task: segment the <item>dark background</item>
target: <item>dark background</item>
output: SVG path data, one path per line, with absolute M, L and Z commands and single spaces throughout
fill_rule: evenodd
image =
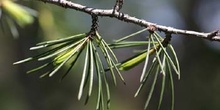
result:
M 9 34 L 5 34 L 0 31 L 0 110 L 95 110 L 96 92 L 94 89 L 92 98 L 87 106 L 83 106 L 84 100 L 80 101 L 77 100 L 78 89 L 82 70 L 79 63 L 78 69 L 74 68 L 68 76 L 61 82 L 59 82 L 59 73 L 62 73 L 62 69 L 55 77 L 40 79 L 37 77 L 41 74 L 35 73 L 31 75 L 26 75 L 25 72 L 33 67 L 38 66 L 34 63 L 22 64 L 17 66 L 11 65 L 16 61 L 23 59 L 32 55 L 36 55 L 39 51 L 29 51 L 29 48 L 37 43 L 42 41 L 55 39 L 80 33 L 89 31 L 91 23 L 91 19 L 89 15 L 73 10 L 63 8 L 46 3 L 47 4 L 33 0 L 27 1 L 18 1 L 19 3 L 32 8 L 38 11 L 38 17 L 33 24 L 24 28 L 19 28 L 20 37 L 16 39 Z M 220 43 L 208 41 L 190 36 L 174 35 L 171 43 L 173 44 L 179 58 L 181 70 L 181 78 L 179 81 L 174 74 L 175 84 L 175 110 L 220 110 Z M 220 0 L 130 0 L 125 0 L 124 6 L 122 11 L 136 17 L 159 24 L 178 28 L 205 32 L 209 32 L 220 28 Z M 112 102 L 111 110 L 142 110 L 147 96 L 148 84 L 146 87 L 136 99 L 133 96 L 138 87 L 142 64 L 127 72 L 122 73 L 128 85 L 119 84 L 117 87 L 111 86 Z M 107 18 L 99 18 L 99 32 L 109 43 L 113 40 L 140 30 L 141 27 L 131 24 L 122 22 L 115 19 Z M 111 8 L 116 0 L 73 0 L 73 1 L 93 7 L 102 8 Z M 115 50 L 116 53 L 120 60 L 133 54 L 127 51 Z M 162 110 L 167 110 L 169 107 L 169 94 L 166 95 L 162 106 Z M 153 99 L 151 103 L 152 110 L 157 104 L 157 100 Z M 155 90 L 157 94 L 160 89 L 158 86 Z

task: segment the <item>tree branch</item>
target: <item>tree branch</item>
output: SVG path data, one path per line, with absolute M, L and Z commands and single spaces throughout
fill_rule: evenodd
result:
M 199 32 L 188 30 L 184 30 L 171 27 L 160 25 L 158 25 L 154 23 L 149 22 L 145 20 L 136 18 L 137 17 L 133 17 L 127 14 L 115 11 L 113 10 L 115 9 L 98 9 L 89 7 L 79 4 L 70 1 L 64 0 L 37 0 L 42 2 L 54 4 L 60 6 L 67 8 L 73 9 L 76 10 L 87 13 L 87 14 L 100 16 L 105 17 L 112 17 L 117 19 L 123 21 L 130 23 L 132 23 L 140 26 L 147 27 L 151 25 L 154 25 L 158 30 L 166 33 L 175 34 L 180 34 L 194 37 L 201 38 L 213 41 L 219 41 L 220 43 L 220 30 L 218 30 L 211 32 L 207 33 Z

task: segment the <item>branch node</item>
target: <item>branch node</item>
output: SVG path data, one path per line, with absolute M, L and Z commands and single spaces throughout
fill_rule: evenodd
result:
M 213 38 L 217 36 L 220 36 L 220 30 L 216 30 L 211 32 L 207 35 L 207 38 L 212 41 L 215 40 Z
M 158 28 L 157 29 L 156 25 L 149 25 L 147 28 L 147 29 L 150 33 L 154 33 Z
M 166 33 L 165 39 L 162 41 L 162 44 L 164 47 L 168 47 L 166 46 L 170 43 L 172 36 L 171 35 L 173 34 L 169 33 Z
M 124 19 L 124 13 L 120 13 L 119 11 L 118 18 L 118 19 L 123 21 Z
M 60 3 L 62 7 L 67 8 L 67 1 L 65 0 L 58 0 Z

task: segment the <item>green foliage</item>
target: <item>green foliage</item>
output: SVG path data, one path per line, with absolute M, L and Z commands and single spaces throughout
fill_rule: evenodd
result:
M 40 78 L 47 76 L 51 77 L 52 76 L 60 70 L 68 61 L 70 61 L 70 65 L 66 73 L 64 73 L 62 79 L 61 77 L 61 81 L 70 71 L 81 55 L 83 55 L 82 52 L 85 51 L 85 56 L 82 56 L 85 58 L 81 81 L 79 89 L 78 97 L 79 101 L 81 98 L 86 85 L 90 85 L 88 87 L 88 91 L 86 101 L 85 103 L 87 103 L 91 95 L 93 88 L 93 82 L 95 75 L 95 70 L 98 78 L 98 87 L 97 104 L 96 108 L 97 110 L 101 109 L 101 110 L 105 109 L 103 87 L 104 85 L 107 97 L 107 108 L 111 107 L 110 106 L 110 95 L 109 82 L 107 81 L 105 65 L 101 59 L 102 55 L 105 59 L 107 64 L 113 80 L 113 81 L 116 86 L 117 82 L 115 73 L 116 75 L 117 73 L 121 80 L 125 83 L 123 78 L 119 71 L 119 70 L 116 65 L 117 61 L 118 61 L 116 57 L 111 49 L 108 45 L 96 31 L 96 36 L 92 36 L 89 34 L 84 34 L 86 33 L 76 35 L 61 39 L 44 42 L 37 44 L 37 46 L 30 48 L 30 50 L 34 50 L 46 48 L 50 48 L 49 50 L 38 55 L 33 57 L 30 57 L 26 59 L 16 62 L 13 64 L 18 64 L 36 60 L 38 61 L 42 61 L 46 60 L 51 59 L 49 62 L 42 65 L 27 72 L 28 73 L 30 73 L 38 71 L 46 67 L 51 66 L 54 68 L 50 69 L 45 73 L 40 76 Z M 99 48 L 100 52 L 97 51 Z
M 154 32 L 149 32 L 149 36 L 147 37 L 147 41 L 143 42 L 144 41 L 124 41 L 131 37 L 141 33 L 142 32 L 146 31 L 146 29 L 137 32 L 130 35 L 124 37 L 118 40 L 114 43 L 110 45 L 113 48 L 118 48 L 135 46 L 146 45 L 147 49 L 146 49 L 132 57 L 120 63 L 119 68 L 121 70 L 128 70 L 139 64 L 144 61 L 146 61 L 145 62 L 140 79 L 140 85 L 136 93 L 135 92 L 135 97 L 137 97 L 144 86 L 150 77 L 153 77 L 153 81 L 150 90 L 149 94 L 146 101 L 144 109 L 147 109 L 153 93 L 159 75 L 162 74 L 161 92 L 158 107 L 159 110 L 160 108 L 164 94 L 164 90 L 166 86 L 165 81 L 168 79 L 170 83 L 171 95 L 172 102 L 171 109 L 173 110 L 174 108 L 174 85 L 172 75 L 172 69 L 177 74 L 180 79 L 180 69 L 178 60 L 175 52 L 172 46 L 169 42 L 172 36 L 168 35 L 164 38 L 161 37 L 158 33 Z M 150 66 L 148 65 L 149 63 L 149 57 L 152 56 L 154 57 Z M 149 66 L 148 72 L 147 70 L 148 66 Z M 168 76 L 170 77 L 168 78 L 165 77 Z
M 104 85 L 107 97 L 107 108 L 111 107 L 110 106 L 110 92 L 109 83 L 106 76 L 107 71 L 110 71 L 115 86 L 117 83 L 115 74 L 119 74 L 118 75 L 125 84 L 124 80 L 119 71 L 120 70 L 124 71 L 130 69 L 144 61 L 145 62 L 140 80 L 140 85 L 135 95 L 136 98 L 150 77 L 153 77 L 153 82 L 145 105 L 145 109 L 147 109 L 153 93 L 159 75 L 162 75 L 161 91 L 158 108 L 159 109 L 162 102 L 163 97 L 164 93 L 166 78 L 170 82 L 172 102 L 171 108 L 174 109 L 174 87 L 172 75 L 173 70 L 178 76 L 180 79 L 180 72 L 179 63 L 175 52 L 172 46 L 169 42 L 164 42 L 172 38 L 169 35 L 163 38 L 155 32 L 149 34 L 146 41 L 128 41 L 127 39 L 140 33 L 148 30 L 144 29 L 144 31 L 142 30 L 118 40 L 112 44 L 107 44 L 101 37 L 97 31 L 94 37 L 89 34 L 84 33 L 75 35 L 61 39 L 55 40 L 39 43 L 34 47 L 30 48 L 30 50 L 34 50 L 46 48 L 49 48 L 49 50 L 40 54 L 36 56 L 25 59 L 14 63 L 14 64 L 18 64 L 36 60 L 41 61 L 51 59 L 49 62 L 42 65 L 27 72 L 30 73 L 38 71 L 48 66 L 52 66 L 53 68 L 48 70 L 48 71 L 40 76 L 41 78 L 47 76 L 51 77 L 56 73 L 70 60 L 70 65 L 66 73 L 64 73 L 62 79 L 69 73 L 71 69 L 77 61 L 78 58 L 83 55 L 82 52 L 85 51 L 84 59 L 85 57 L 81 81 L 79 89 L 78 98 L 80 100 L 84 92 L 84 88 L 88 86 L 88 91 L 86 101 L 85 103 L 87 103 L 92 92 L 93 88 L 93 83 L 95 72 L 96 72 L 98 79 L 98 88 L 97 103 L 96 110 L 105 109 L 103 89 Z M 111 48 L 115 49 L 122 48 L 132 47 L 135 46 L 146 46 L 147 48 L 141 52 L 130 58 L 124 61 L 119 63 Z M 103 56 L 108 67 L 105 67 L 104 61 L 101 61 Z M 150 62 L 150 56 L 154 56 L 151 64 Z

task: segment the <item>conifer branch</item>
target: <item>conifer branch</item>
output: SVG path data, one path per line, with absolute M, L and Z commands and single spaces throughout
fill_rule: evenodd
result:
M 206 33 L 202 32 L 199 32 L 188 30 L 179 29 L 167 26 L 159 25 L 155 23 L 149 22 L 145 20 L 130 16 L 130 15 L 120 12 L 116 11 L 113 9 L 101 9 L 93 8 L 79 4 L 75 3 L 71 1 L 63 0 L 37 0 L 39 1 L 46 2 L 44 3 L 49 3 L 64 7 L 64 8 L 68 8 L 83 12 L 88 14 L 93 15 L 105 17 L 112 17 L 122 21 L 135 24 L 140 26 L 147 27 L 151 25 L 153 25 L 160 31 L 167 33 L 174 34 L 180 34 L 194 37 L 201 38 L 213 41 L 219 41 L 220 43 L 220 30 L 216 30 L 211 32 Z
M 130 15 L 120 12 L 116 11 L 113 9 L 101 9 L 93 8 L 79 4 L 75 3 L 71 1 L 63 0 L 37 0 L 39 1 L 46 2 L 44 3 L 49 3 L 64 7 L 64 8 L 68 8 L 83 12 L 88 14 L 93 15 L 105 17 L 112 17 L 122 21 L 135 24 L 140 26 L 147 27 L 151 25 L 154 25 L 158 30 L 166 33 L 175 34 L 179 34 L 186 35 L 192 37 L 196 37 L 205 39 L 213 41 L 219 41 L 220 43 L 220 30 L 216 30 L 211 32 L 206 33 L 202 32 L 199 32 L 188 30 L 179 29 L 167 26 L 159 25 L 155 23 L 149 22 L 145 20 L 130 16 Z

